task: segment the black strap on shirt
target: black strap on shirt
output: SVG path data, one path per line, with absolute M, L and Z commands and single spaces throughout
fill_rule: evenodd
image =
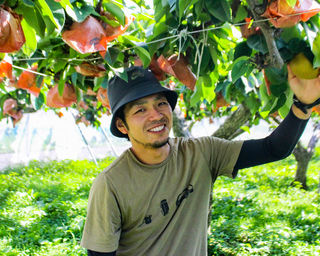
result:
M 270 135 L 263 139 L 251 140 L 244 141 L 242 148 L 240 152 L 239 157 L 234 168 L 233 177 L 237 175 L 238 170 L 241 169 L 263 164 L 283 159 L 291 154 L 300 138 L 304 130 L 309 119 L 305 120 L 299 118 L 295 116 L 291 109 L 286 117 L 274 131 Z

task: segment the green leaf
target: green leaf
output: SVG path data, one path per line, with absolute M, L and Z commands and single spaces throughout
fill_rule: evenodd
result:
M 65 68 L 65 67 L 67 63 L 65 60 L 58 59 L 54 61 L 53 64 L 53 69 L 54 73 L 56 73 Z
M 112 65 L 116 62 L 119 55 L 121 51 L 119 48 L 113 47 L 109 47 L 107 51 L 105 56 L 105 60 L 110 64 Z
M 320 35 L 319 31 L 318 31 L 316 36 L 313 42 L 312 53 L 313 51 L 314 56 L 313 67 L 315 68 L 320 67 Z
M 274 95 L 276 97 L 280 97 L 288 88 L 288 84 L 285 82 L 286 83 L 278 84 L 272 84 L 271 83 L 270 88 L 272 95 Z
M 67 75 L 70 69 L 70 65 L 68 65 L 64 70 L 62 73 L 62 75 L 60 77 L 58 85 L 58 91 L 60 96 L 64 95 L 63 94 L 64 89 L 67 77 Z
M 23 26 L 23 30 L 26 40 L 26 41 L 22 48 L 24 53 L 28 56 L 32 55 L 32 53 L 36 51 L 37 47 L 37 43 L 35 31 L 30 27 L 26 21 L 26 20 L 23 19 L 21 22 L 22 28 Z
M 163 18 L 164 18 L 167 12 L 167 10 L 168 8 L 164 6 L 163 7 L 161 3 L 156 5 L 154 5 L 154 11 L 155 15 L 154 18 L 157 23 Z
M 39 95 L 35 100 L 35 109 L 37 110 L 41 109 L 41 108 L 45 101 L 45 95 L 41 90 Z
M 77 20 L 77 17 L 73 7 L 69 0 L 61 0 L 60 2 L 61 6 L 65 9 L 66 12 L 73 20 Z
M 71 78 L 71 80 L 72 84 L 77 85 L 78 78 L 77 80 L 78 76 L 78 74 L 79 73 L 76 72 L 72 73 Z
M 272 83 L 270 84 L 281 84 L 287 81 L 287 69 L 285 64 L 280 70 L 274 67 L 269 68 L 265 68 L 264 70 L 265 74 L 270 82 Z
M 244 41 L 245 42 L 241 42 L 236 45 L 234 55 L 234 60 L 235 60 L 242 56 L 249 56 L 247 57 L 251 56 L 252 52 L 252 49 L 248 46 L 246 42 Z
M 111 66 L 110 67 L 115 75 L 116 75 L 125 81 L 128 82 L 128 76 L 126 71 L 122 68 L 116 69 Z
M 199 1 L 197 0 L 192 0 L 191 2 L 188 0 L 189 1 L 181 0 L 179 2 L 179 20 L 181 20 L 181 19 L 184 14 L 189 7 Z
M 44 77 L 40 75 L 38 76 L 37 77 L 36 81 L 36 85 L 38 88 L 42 88 L 41 87 L 43 83 L 44 79 Z
M 35 30 L 37 35 L 41 37 L 42 39 L 44 36 L 46 27 L 42 17 L 37 8 L 28 6 L 28 5 L 21 4 L 14 10 L 18 12 L 16 13 L 23 14 L 23 17 L 27 24 Z
M 255 34 L 250 36 L 249 36 L 247 40 L 247 43 L 249 47 L 262 53 L 262 54 L 266 54 L 268 51 L 268 49 L 266 41 L 263 35 L 259 35 Z
M 285 93 L 281 94 L 279 98 L 277 98 L 272 109 L 271 108 L 270 113 L 274 113 L 276 111 L 286 103 L 287 98 L 285 94 L 283 94 Z
M 248 95 L 250 96 L 245 97 L 244 101 L 246 105 L 250 108 L 251 113 L 253 113 L 257 112 L 260 106 L 260 105 L 256 97 L 256 94 L 252 92 Z
M 22 0 L 23 3 L 28 6 L 33 7 L 36 5 L 30 0 Z
M 144 44 L 138 44 L 141 45 L 141 46 L 136 46 L 134 49 L 137 54 L 141 60 L 143 64 L 143 67 L 146 68 L 149 66 L 151 59 L 151 57 L 148 51 L 143 47 L 142 46 L 147 46 L 147 44 L 143 43 Z
M 60 33 L 61 32 L 63 28 L 65 23 L 65 19 L 66 19 L 64 10 L 61 5 L 57 2 L 53 0 L 46 0 L 46 2 L 52 13 L 54 21 L 54 23 L 58 29 L 58 33 Z
M 74 13 L 72 13 L 73 16 L 71 16 L 76 22 L 81 22 L 85 20 L 87 16 L 91 14 L 95 14 L 96 16 L 100 16 L 99 15 L 95 10 L 93 6 L 88 4 L 84 2 L 82 2 L 80 8 L 78 5 L 78 1 L 74 1 L 72 4 Z M 74 18 L 74 14 L 75 16 Z
M 213 0 L 206 0 L 205 3 L 207 9 L 211 15 L 212 15 L 216 18 L 222 21 L 226 21 L 231 22 L 231 8 L 227 0 L 219 0 L 221 1 Z
M 240 5 L 236 13 L 236 17 L 233 20 L 234 23 L 239 23 L 243 21 L 247 16 L 248 18 L 248 13 L 244 6 L 242 5 Z
M 214 99 L 216 94 L 215 93 L 214 88 L 215 90 L 215 81 L 217 80 L 213 72 L 209 75 L 204 76 L 200 76 L 196 83 L 195 90 L 191 97 L 190 102 L 191 107 L 195 106 L 197 104 L 205 99 L 210 103 Z
M 76 85 L 75 87 L 75 92 L 76 94 L 77 102 L 80 102 L 82 99 L 83 94 L 82 96 L 82 90 L 80 90 Z
M 36 3 L 39 10 L 42 15 L 47 27 L 47 30 L 49 35 L 53 33 L 55 27 L 56 28 L 57 28 L 59 32 L 61 31 L 64 25 L 65 19 L 65 15 L 64 10 L 59 3 L 54 1 L 55 0 L 37 0 Z
M 216 48 L 216 47 L 211 46 L 209 47 L 208 47 L 210 52 L 211 58 L 213 62 L 215 65 L 216 66 L 218 66 L 218 60 L 217 62 L 218 58 L 218 54 Z
M 249 68 L 249 64 L 248 61 L 244 60 L 240 60 L 242 61 L 238 61 L 234 66 L 231 72 L 232 82 L 234 82 L 242 76 L 244 76 L 247 72 Z
M 104 8 L 108 11 L 119 21 L 122 26 L 124 26 L 126 21 L 125 20 L 125 15 L 124 13 L 119 6 L 111 2 L 107 2 L 109 3 L 103 3 Z
M 108 82 L 109 80 L 107 76 L 104 76 L 102 82 L 100 84 L 101 87 L 106 89 L 108 85 Z

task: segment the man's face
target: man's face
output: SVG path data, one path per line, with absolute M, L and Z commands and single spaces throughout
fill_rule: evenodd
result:
M 127 104 L 124 111 L 126 126 L 122 121 L 122 128 L 118 124 L 118 129 L 125 134 L 128 134 L 130 140 L 134 149 L 135 147 L 152 148 L 159 148 L 167 144 L 172 124 L 172 110 L 164 94 L 159 93 L 136 100 Z

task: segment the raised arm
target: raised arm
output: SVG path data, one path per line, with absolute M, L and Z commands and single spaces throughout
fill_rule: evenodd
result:
M 295 95 L 297 101 L 293 104 L 292 108 L 287 116 L 277 128 L 270 135 L 263 139 L 253 140 L 249 140 L 244 142 L 237 162 L 235 166 L 233 175 L 235 176 L 240 168 L 241 169 L 263 164 L 282 159 L 290 155 L 301 136 L 304 130 L 312 111 L 309 107 L 320 102 L 320 78 L 312 79 L 313 80 L 300 79 L 292 74 L 289 64 L 288 66 L 288 79 L 291 89 Z M 302 107 L 308 105 L 306 109 Z

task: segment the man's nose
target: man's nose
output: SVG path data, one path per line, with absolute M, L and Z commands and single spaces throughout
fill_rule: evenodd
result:
M 149 119 L 149 120 L 153 121 L 151 120 L 160 120 L 163 116 L 159 110 L 155 107 L 153 107 L 150 112 Z

